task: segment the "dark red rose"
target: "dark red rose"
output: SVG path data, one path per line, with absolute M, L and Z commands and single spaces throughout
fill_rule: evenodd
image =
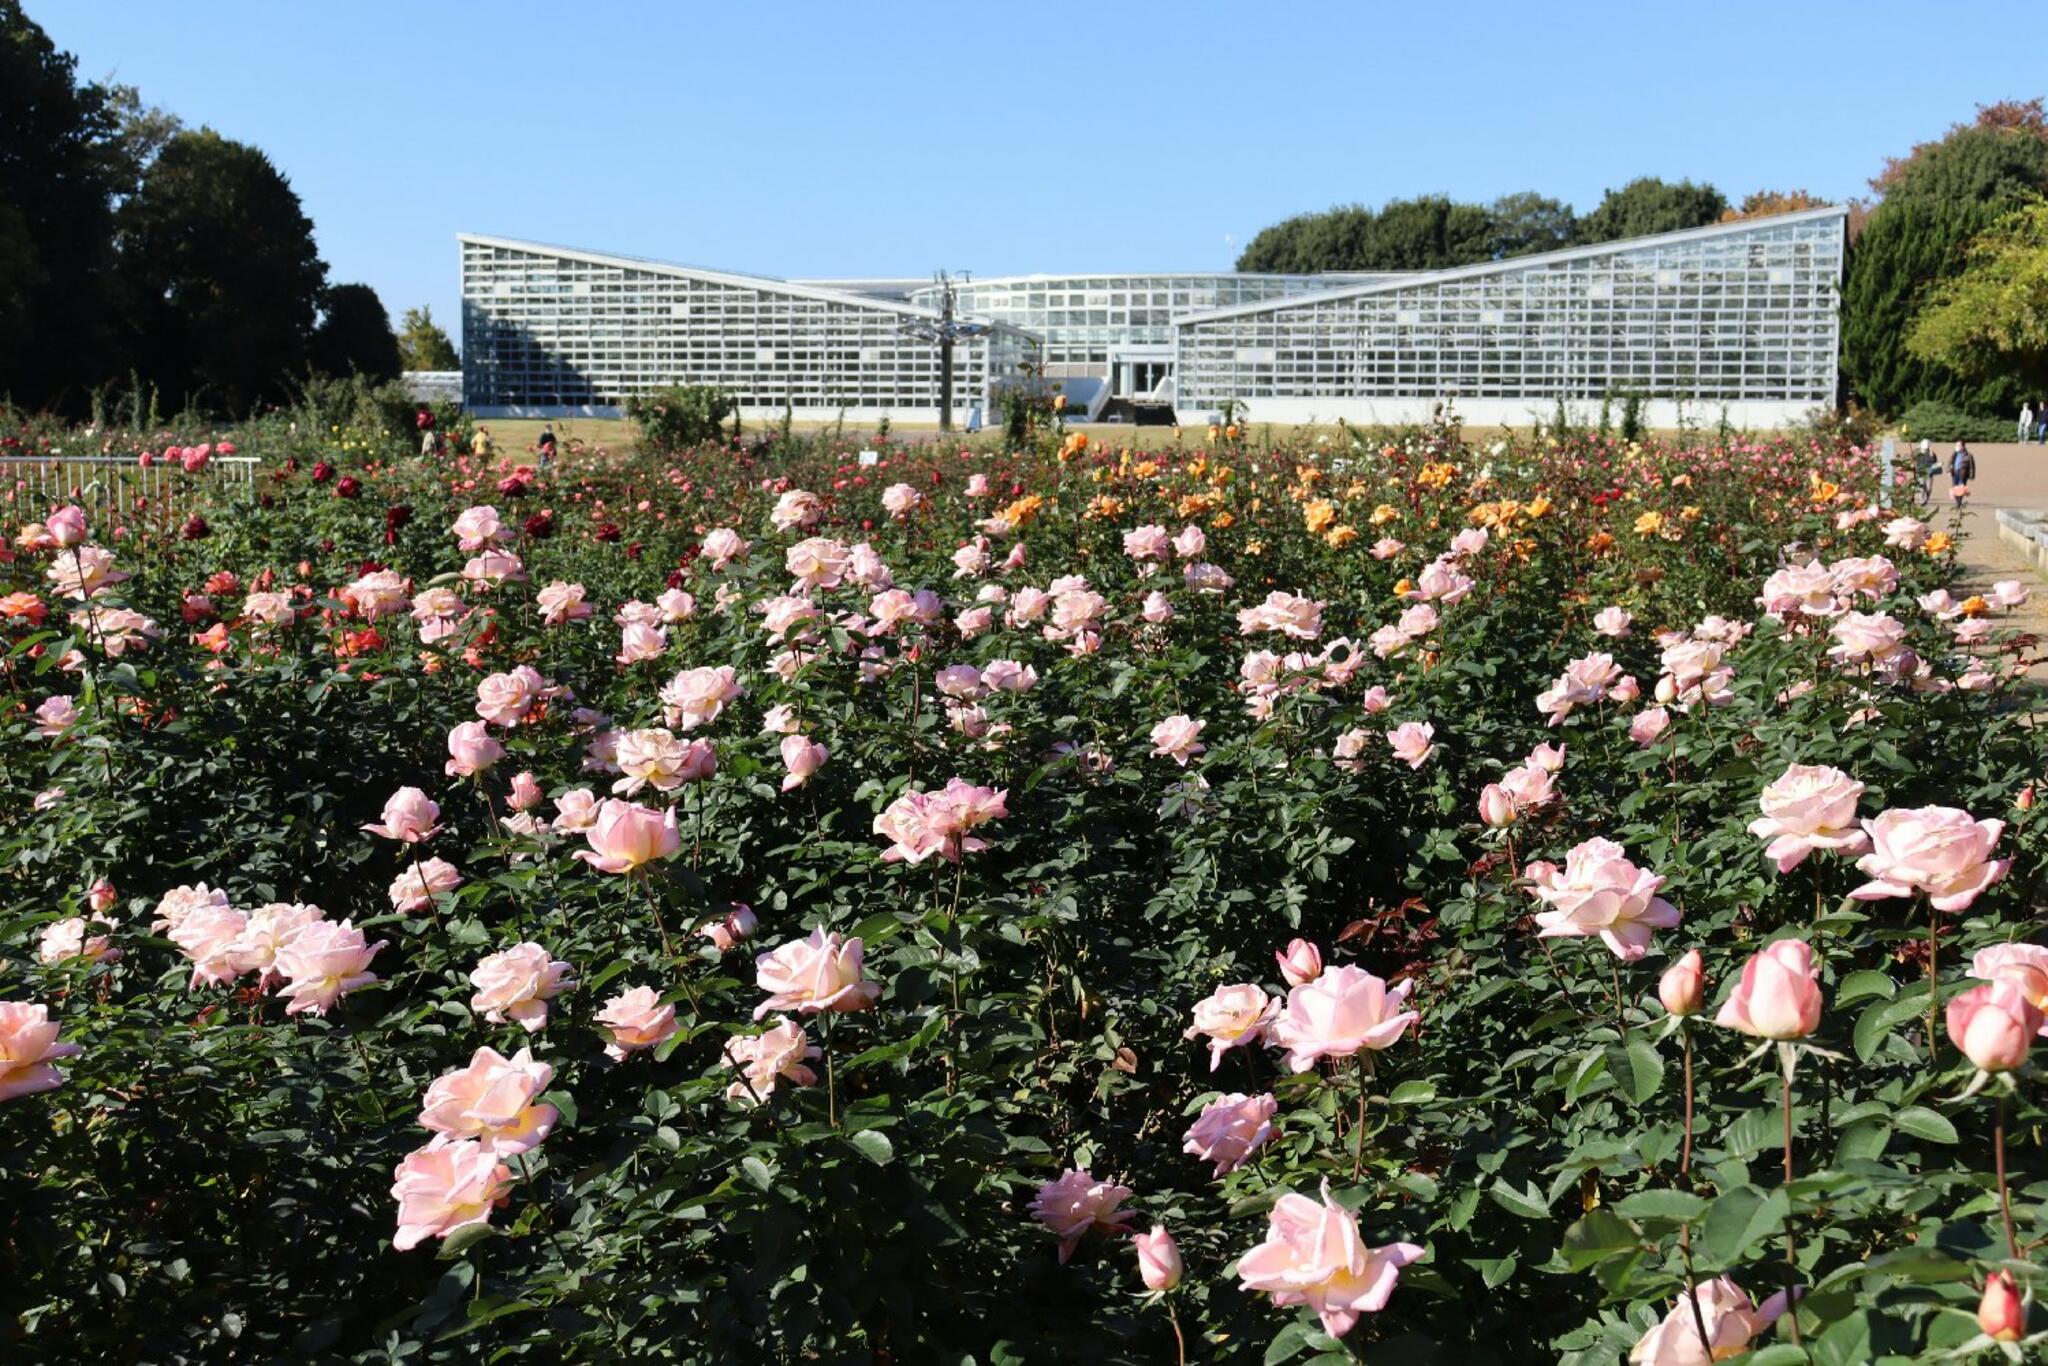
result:
M 183 524 L 180 534 L 185 540 L 198 540 L 206 538 L 210 533 L 210 527 L 202 516 L 194 514 Z
M 551 512 L 544 510 L 526 519 L 522 525 L 525 536 L 536 539 L 546 539 L 552 536 L 555 530 L 554 520 Z
M 622 535 L 621 529 L 616 523 L 605 522 L 598 525 L 593 532 L 595 539 L 603 543 L 614 543 L 620 540 Z
M 643 544 L 637 541 L 628 544 L 625 548 L 625 554 L 628 559 L 635 560 L 640 559 L 643 551 Z
M 311 475 L 312 481 L 317 484 L 325 484 L 335 477 L 335 467 L 323 459 L 314 465 Z
M 361 484 L 353 477 L 345 476 L 337 483 L 335 491 L 337 496 L 351 499 L 359 497 L 361 492 Z

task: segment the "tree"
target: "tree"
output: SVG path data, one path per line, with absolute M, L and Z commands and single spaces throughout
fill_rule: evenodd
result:
M 359 374 L 376 384 L 398 379 L 402 366 L 398 344 L 390 325 L 388 314 L 373 288 L 365 284 L 351 283 L 328 287 L 323 297 L 321 318 L 314 332 L 311 349 L 313 367 L 319 372 L 337 377 Z
M 1578 221 L 1574 210 L 1564 202 L 1530 191 L 1506 194 L 1495 200 L 1489 210 L 1492 223 L 1488 254 L 1497 260 L 1538 252 L 1556 250 L 1571 246 L 1578 238 Z
M 2048 200 L 2034 200 L 2004 217 L 1970 243 L 1964 269 L 1931 288 L 1905 339 L 1908 352 L 1916 358 L 1973 380 L 2008 378 L 2024 393 L 2038 393 L 2048 385 Z
M 1851 251 L 1843 289 L 1842 365 L 1846 378 L 1864 405 L 1880 413 L 1896 414 L 1922 400 L 1935 400 L 1988 417 L 2016 406 L 2023 392 L 2012 375 L 1969 376 L 1909 352 L 1905 339 L 1930 290 L 1963 271 L 1969 243 L 2026 198 L 2048 189 L 2048 143 L 2025 128 L 1960 125 L 1938 144 L 1923 144 L 1903 165 Z
M 171 138 L 184 130 L 183 119 L 156 106 L 145 104 L 137 87 L 125 84 L 110 84 L 105 89 L 109 109 L 116 121 L 111 150 L 122 181 L 120 193 L 125 196 L 136 192 L 148 168 Z
M 27 405 L 82 410 L 89 389 L 122 370 L 113 324 L 114 302 L 109 285 L 114 201 L 120 175 L 108 148 L 117 124 L 103 89 L 76 81 L 74 57 L 60 52 L 15 0 L 0 0 L 0 318 L 0 376 L 10 397 Z
M 150 164 L 137 191 L 122 204 L 119 215 L 120 272 L 134 331 L 134 348 L 143 373 L 174 403 L 196 403 L 237 415 L 282 396 L 306 368 L 327 269 L 315 250 L 312 227 L 288 181 L 260 150 L 203 129 L 172 136 Z
M 1887 195 L 1905 180 L 1909 172 L 1932 153 L 1973 129 L 2015 132 L 2039 142 L 2048 143 L 2048 112 L 2041 97 L 2026 101 L 2003 101 L 1977 106 L 1976 116 L 1971 122 L 1953 124 L 1943 138 L 1917 145 L 1904 157 L 1887 159 L 1883 170 L 1869 182 L 1880 195 Z
M 1299 215 L 1263 230 L 1246 246 L 1237 263 L 1238 271 L 1309 273 L 1324 271 L 1407 271 L 1443 268 L 1491 259 L 1493 223 L 1488 209 L 1438 195 L 1392 201 L 1377 211 L 1358 205 L 1340 206 L 1318 214 Z
M 448 335 L 432 318 L 429 305 L 406 309 L 398 336 L 398 346 L 403 370 L 412 371 L 452 371 L 460 369 L 460 356 Z
M 1708 185 L 1697 185 L 1689 180 L 1672 183 L 1653 177 L 1640 177 L 1617 189 L 1609 189 L 1596 209 L 1579 221 L 1580 241 L 1595 243 L 1683 230 L 1713 224 L 1728 206 L 1720 191 Z
M 1828 202 L 1801 189 L 1788 191 L 1760 190 L 1745 196 L 1739 207 L 1728 208 L 1721 214 L 1720 221 L 1729 222 L 1795 212 L 1828 206 Z

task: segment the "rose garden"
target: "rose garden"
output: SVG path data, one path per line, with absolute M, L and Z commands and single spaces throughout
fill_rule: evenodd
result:
M 1344 1361 L 1797 1362 L 1993 1358 L 2027 1351 L 2044 1228 L 2041 1089 L 2029 1062 L 2048 1004 L 2031 640 L 2010 621 L 2029 588 L 1959 580 L 1955 525 L 1884 482 L 1872 452 L 1825 436 L 1622 442 L 1583 433 L 1465 441 L 1454 429 L 1271 439 L 1212 429 L 1157 451 L 1103 449 L 1046 416 L 1020 447 L 827 436 L 644 453 L 420 460 L 402 435 L 295 429 L 24 435 L 10 451 L 61 471 L 58 488 L 10 482 L 4 592 L 6 896 L 0 929 L 0 1159 L 8 1360 Z M 158 495 L 110 497 L 60 450 L 171 467 Z M 260 458 L 249 487 L 220 477 L 230 455 Z

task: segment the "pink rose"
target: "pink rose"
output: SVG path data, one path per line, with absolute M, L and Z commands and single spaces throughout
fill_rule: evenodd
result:
M 787 735 L 780 743 L 780 754 L 787 772 L 781 784 L 781 790 L 787 792 L 804 785 L 813 774 L 824 765 L 829 754 L 828 748 L 801 735 Z
M 491 1153 L 507 1157 L 529 1151 L 546 1138 L 559 1117 L 556 1107 L 535 1102 L 553 1079 L 553 1067 L 534 1059 L 528 1048 L 508 1059 L 487 1046 L 478 1048 L 467 1067 L 445 1074 L 430 1084 L 424 1097 L 419 1122 L 426 1129 L 452 1139 L 475 1138 Z
M 757 1036 L 736 1036 L 728 1040 L 724 1050 L 727 1062 L 741 1073 L 741 1078 L 727 1087 L 727 1100 L 742 1103 L 758 1103 L 767 1099 L 783 1080 L 796 1085 L 814 1085 L 817 1076 L 805 1063 L 822 1055 L 822 1049 L 810 1043 L 801 1025 L 785 1017 Z
M 1781 1291 L 1758 1308 L 1733 1279 L 1725 1275 L 1698 1286 L 1696 1318 L 1692 1294 L 1681 1293 L 1669 1313 L 1638 1342 L 1628 1357 L 1633 1366 L 1702 1366 L 1742 1354 L 1754 1338 L 1768 1329 L 1783 1314 L 1789 1298 Z M 1702 1346 L 1699 1335 L 1702 1322 L 1712 1348 L 1711 1357 Z
M 881 992 L 880 985 L 864 980 L 862 942 L 859 938 L 846 938 L 817 927 L 807 939 L 791 941 L 756 959 L 757 986 L 769 996 L 752 1014 L 757 1022 L 773 1011 L 795 1011 L 805 1014 L 824 1012 L 855 1012 L 871 1008 Z
M 1667 880 L 1631 863 L 1621 845 L 1597 837 L 1572 848 L 1562 871 L 1547 862 L 1532 863 L 1524 870 L 1534 894 L 1552 908 L 1536 915 L 1540 937 L 1573 937 L 1598 935 L 1616 956 L 1626 962 L 1637 961 L 1649 948 L 1652 930 L 1677 927 L 1681 914 L 1669 903 L 1655 896 Z
M 1745 963 L 1740 982 L 1716 1015 L 1715 1024 L 1765 1039 L 1787 1040 L 1807 1037 L 1818 1027 L 1822 1009 L 1821 989 L 1810 946 L 1799 940 L 1780 939 L 1766 946 Z
M 2012 1071 L 2025 1063 L 2032 1039 L 2043 1030 L 2044 1015 L 2017 983 L 2007 980 L 1974 987 L 1950 999 L 1945 1012 L 1949 1039 L 1983 1072 Z
M 480 720 L 458 724 L 449 731 L 447 745 L 450 757 L 444 771 L 450 776 L 474 776 L 481 773 L 504 756 L 505 750 L 487 731 L 485 722 Z
M 1155 1225 L 1149 1233 L 1133 1235 L 1142 1283 L 1150 1290 L 1158 1294 L 1169 1291 L 1179 1284 L 1184 1272 L 1183 1260 L 1176 1242 L 1163 1225 Z
M 594 792 L 588 788 L 578 788 L 565 793 L 555 799 L 556 816 L 551 826 L 557 831 L 564 833 L 578 833 L 586 831 L 594 825 L 599 811 L 599 802 Z
M 283 976 L 277 965 L 278 956 L 301 931 L 325 919 L 324 912 L 318 906 L 298 903 L 267 903 L 249 914 L 243 933 L 228 947 L 228 957 L 235 974 L 253 972 L 259 975 L 259 984 L 267 990 L 281 982 Z
M 46 1005 L 20 1002 L 0 1002 L 0 1102 L 49 1090 L 63 1083 L 64 1075 L 54 1064 L 54 1060 L 82 1053 L 82 1045 L 58 1043 L 59 1024 L 49 1019 Z
M 1059 1238 L 1059 1262 L 1064 1265 L 1090 1228 L 1114 1235 L 1128 1232 L 1128 1223 L 1134 1213 L 1118 1208 L 1132 1193 L 1128 1187 L 1095 1180 L 1085 1169 L 1068 1168 L 1056 1180 L 1042 1185 L 1028 1208 L 1032 1215 Z
M 1858 854 L 1870 848 L 1868 837 L 1856 827 L 1856 807 L 1865 787 L 1840 770 L 1832 767 L 1794 764 L 1763 790 L 1760 801 L 1764 817 L 1749 824 L 1750 834 L 1771 841 L 1765 852 L 1776 863 L 1780 873 L 1788 872 L 1816 849 Z
M 738 699 L 745 692 L 732 665 L 689 669 L 681 671 L 662 688 L 660 695 L 666 723 L 684 733 L 715 722 L 726 705 Z
M 439 830 L 440 807 L 419 788 L 408 786 L 398 789 L 384 804 L 381 823 L 367 824 L 362 827 L 364 831 L 407 844 L 416 844 L 432 838 Z
M 1184 1136 L 1184 1152 L 1215 1164 L 1213 1175 L 1219 1179 L 1242 1164 L 1275 1135 L 1272 1120 L 1279 1102 L 1270 1092 L 1255 1097 L 1240 1093 L 1223 1094 L 1205 1106 Z
M 1621 607 L 1611 605 L 1601 610 L 1593 619 L 1594 628 L 1598 634 L 1612 638 L 1622 638 L 1628 635 L 1632 622 L 1632 616 Z
M 1389 748 L 1395 757 L 1409 764 L 1412 769 L 1419 769 L 1432 755 L 1435 747 L 1432 742 L 1434 731 L 1433 725 L 1426 722 L 1404 722 L 1388 733 Z
M 591 848 L 574 852 L 574 857 L 605 873 L 622 874 L 634 872 L 650 863 L 670 857 L 680 850 L 680 835 L 673 807 L 659 811 L 637 804 L 608 798 L 599 807 L 595 819 L 583 833 Z
M 507 538 L 508 534 L 495 508 L 487 504 L 466 508 L 452 523 L 451 532 L 458 540 L 458 548 L 465 553 L 476 552 Z
M 1162 526 L 1146 525 L 1124 532 L 1122 538 L 1124 554 L 1135 561 L 1161 561 L 1167 559 L 1172 543 L 1168 533 Z
M 73 916 L 46 925 L 40 935 L 36 955 L 37 961 L 46 964 L 56 964 L 79 958 L 92 962 L 114 963 L 120 961 L 123 955 L 120 950 L 113 948 L 109 935 L 91 933 L 97 927 L 113 928 L 112 923 L 97 917 L 90 921 L 84 916 Z
M 1186 767 L 1191 758 L 1206 751 L 1206 746 L 1200 743 L 1198 737 L 1206 725 L 1206 721 L 1196 720 L 1184 715 L 1175 715 L 1156 724 L 1151 731 L 1152 755 L 1156 757 L 1171 757 L 1180 767 Z
M 1288 1051 L 1287 1065 L 1295 1072 L 1307 1071 L 1322 1057 L 1351 1057 L 1363 1049 L 1378 1051 L 1392 1046 L 1419 1018 L 1419 1012 L 1402 1009 L 1413 984 L 1408 980 L 1390 988 L 1381 978 L 1348 963 L 1328 970 L 1313 981 L 1293 987 L 1270 1029 L 1274 1043 Z
M 886 488 L 881 495 L 881 503 L 885 511 L 899 520 L 907 517 L 921 506 L 925 501 L 924 495 L 913 485 L 906 483 L 897 483 Z
M 57 546 L 67 548 L 79 545 L 87 539 L 88 525 L 86 515 L 82 507 L 75 505 L 67 505 L 51 513 L 44 523 L 45 528 Z
M 508 807 L 516 812 L 529 811 L 544 799 L 544 794 L 534 774 L 529 771 L 523 771 L 513 777 L 507 801 Z
M 704 925 L 699 932 L 711 941 L 716 949 L 722 953 L 751 938 L 758 927 L 758 919 L 751 907 L 743 903 L 734 903 L 727 914 Z
M 999 659 L 991 662 L 981 670 L 981 683 L 987 688 L 994 692 L 1021 693 L 1029 690 L 1037 684 L 1039 675 L 1031 666 L 1007 659 Z
M 395 1168 L 392 1195 L 399 1203 L 394 1247 L 405 1252 L 428 1238 L 443 1238 L 465 1226 L 487 1223 L 492 1209 L 506 1200 L 512 1171 L 499 1157 L 474 1139 L 450 1140 L 439 1136 L 408 1156 Z
M 535 603 L 542 610 L 544 624 L 553 627 L 563 625 L 570 621 L 587 619 L 593 615 L 594 609 L 586 599 L 587 591 L 582 584 L 556 581 L 543 588 L 537 593 Z
M 595 1022 L 611 1035 L 605 1051 L 614 1061 L 624 1061 L 631 1052 L 656 1047 L 677 1033 L 675 1005 L 661 1003 L 655 989 L 643 985 L 623 992 L 607 1001 L 594 1017 Z
M 1866 901 L 1925 893 L 1936 911 L 1961 911 L 1971 905 L 1986 887 L 2004 878 L 2012 861 L 1990 858 L 2005 823 L 1999 820 L 1977 820 L 1958 809 L 1932 806 L 1914 809 L 1892 809 L 1862 823 L 1871 843 L 1871 851 L 1858 860 L 1858 869 L 1873 880 L 1849 893 L 1854 899 Z
M 1705 983 L 1702 955 L 1698 949 L 1691 949 L 1660 976 L 1658 990 L 1660 1001 L 1669 1014 L 1679 1017 L 1687 1017 L 1698 1013 L 1703 1008 Z
M 109 879 L 100 876 L 91 886 L 87 894 L 88 908 L 97 913 L 105 913 L 115 906 L 118 896 L 115 886 Z
M 1182 559 L 1197 560 L 1206 552 L 1207 545 L 1205 533 L 1198 525 L 1188 524 L 1173 539 L 1172 544 L 1175 554 Z
M 1316 980 L 1323 972 L 1323 959 L 1317 946 L 1306 940 L 1297 938 L 1290 941 L 1283 951 L 1276 951 L 1275 956 L 1282 975 L 1290 987 L 1297 987 Z
M 1364 1242 L 1355 1216 L 1332 1199 L 1325 1179 L 1320 1203 L 1298 1193 L 1283 1194 L 1270 1211 L 1267 1238 L 1242 1257 L 1237 1270 L 1244 1290 L 1268 1292 L 1277 1308 L 1305 1304 L 1316 1311 L 1326 1331 L 1339 1338 L 1349 1332 L 1362 1314 L 1382 1310 L 1396 1287 L 1400 1269 L 1424 1256 L 1422 1247 L 1398 1241 L 1375 1249 Z
M 469 980 L 477 989 L 470 1001 L 471 1008 L 484 1014 L 485 1019 L 493 1023 L 517 1022 L 530 1034 L 546 1026 L 549 1015 L 548 1001 L 576 984 L 570 963 L 552 959 L 547 950 L 537 943 L 524 942 L 485 957 L 469 974 Z
M 663 628 L 640 622 L 631 622 L 622 628 L 620 649 L 614 661 L 625 666 L 658 658 L 667 650 L 667 636 Z
M 406 869 L 395 878 L 388 891 L 389 898 L 395 910 L 409 912 L 428 908 L 436 896 L 450 892 L 462 884 L 462 878 L 454 866 L 439 858 L 429 858 Z
M 2026 1334 L 2028 1311 L 2013 1274 L 2000 1269 L 1988 1278 L 1977 1313 L 1977 1320 L 1982 1332 L 1995 1342 L 2003 1344 L 2017 1343 Z
M 1184 1038 L 1206 1037 L 1209 1041 L 1212 1073 L 1218 1068 L 1225 1053 L 1236 1047 L 1256 1044 L 1263 1039 L 1280 1005 L 1260 988 L 1250 983 L 1220 986 L 1208 997 L 1197 1003 L 1193 1010 L 1193 1022 L 1183 1034 Z
M 2026 943 L 2010 943 L 1992 946 L 1978 951 L 1973 958 L 1969 975 L 1991 982 L 2010 982 L 2020 987 L 2026 998 L 2038 1008 L 2048 1012 L 2048 948 Z M 2043 1033 L 2048 1035 L 2048 1026 L 2044 1026 Z
M 1663 735 L 1670 725 L 1670 713 L 1662 706 L 1645 709 L 1632 718 L 1628 730 L 1631 740 L 1641 747 L 1648 747 Z
M 1257 607 L 1238 612 L 1240 633 L 1247 635 L 1263 632 L 1277 632 L 1293 639 L 1314 640 L 1321 634 L 1323 603 L 1285 592 L 1274 591 Z
M 169 932 L 169 937 L 193 965 L 188 988 L 195 990 L 202 986 L 232 982 L 238 974 L 229 954 L 230 948 L 246 929 L 247 919 L 243 912 L 229 907 L 205 907 L 187 916 Z
M 744 556 L 749 548 L 749 543 L 730 528 L 720 527 L 707 534 L 701 544 L 701 551 L 712 570 L 722 570 L 735 560 Z
M 347 919 L 337 922 L 318 920 L 299 929 L 275 952 L 274 971 L 287 983 L 280 995 L 288 1001 L 287 1014 L 307 1012 L 324 1015 L 346 994 L 378 980 L 367 968 L 386 941 L 367 944 L 363 934 Z

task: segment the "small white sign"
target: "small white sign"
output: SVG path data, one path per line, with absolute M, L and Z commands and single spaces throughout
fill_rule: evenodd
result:
M 877 465 L 879 461 L 879 453 L 872 450 L 864 450 L 858 454 L 858 464 L 863 467 L 869 467 Z

